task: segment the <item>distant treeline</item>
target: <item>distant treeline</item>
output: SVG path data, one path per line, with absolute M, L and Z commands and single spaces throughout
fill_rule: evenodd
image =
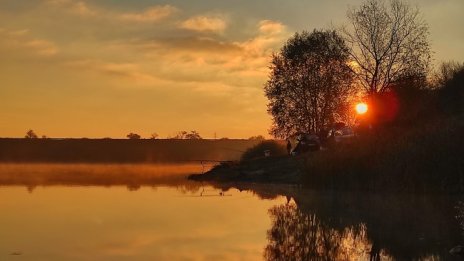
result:
M 238 160 L 247 149 L 255 145 L 260 142 L 256 140 L 241 140 L 235 139 L 213 140 L 191 140 L 159 139 L 155 140 L 151 139 L 144 140 L 110 139 L 24 139 L 4 138 L 0 140 L 0 162 L 45 162 L 76 163 L 82 162 L 91 163 L 141 163 L 182 162 L 200 160 L 216 160 L 220 161 L 231 160 Z

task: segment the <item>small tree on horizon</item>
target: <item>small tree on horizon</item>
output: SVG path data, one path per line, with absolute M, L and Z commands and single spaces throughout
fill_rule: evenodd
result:
M 202 138 L 198 132 L 194 130 L 191 130 L 193 131 L 189 131 L 191 132 L 185 135 L 185 139 L 195 140 L 202 139 Z
M 25 138 L 30 139 L 37 139 L 38 137 L 38 135 L 31 129 L 28 131 L 27 132 L 25 136 Z
M 130 132 L 132 133 L 129 133 L 126 137 L 129 139 L 141 139 L 141 136 L 138 134 L 134 133 Z
M 258 135 L 256 136 L 252 136 L 248 138 L 248 140 L 259 141 L 264 141 L 265 139 L 266 138 L 262 135 Z
M 198 139 L 202 139 L 202 138 L 198 132 L 194 130 L 193 130 L 189 132 L 185 131 L 180 131 L 173 137 L 170 139 L 192 139 L 190 140 Z
M 155 132 L 151 134 L 150 139 L 157 139 L 159 137 L 158 133 Z

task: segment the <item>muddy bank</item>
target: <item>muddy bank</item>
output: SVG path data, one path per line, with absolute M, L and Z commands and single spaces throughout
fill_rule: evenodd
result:
M 300 184 L 303 171 L 303 163 L 301 159 L 294 157 L 283 156 L 281 157 L 268 157 L 245 162 L 222 164 L 203 174 L 196 174 L 189 176 L 189 179 L 198 181 L 221 182 L 241 182 L 264 183 L 289 184 Z

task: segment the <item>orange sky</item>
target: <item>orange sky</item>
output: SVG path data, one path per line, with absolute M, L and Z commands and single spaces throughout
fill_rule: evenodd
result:
M 91 0 L 35 0 L 25 1 L 7 0 L 0 2 L 0 137 L 22 137 L 28 129 L 34 129 L 38 134 L 53 137 L 106 137 L 123 138 L 128 132 L 135 132 L 145 137 L 156 131 L 161 137 L 171 136 L 180 130 L 197 130 L 205 138 L 219 137 L 244 138 L 254 135 L 267 135 L 271 120 L 266 111 L 266 100 L 263 93 L 263 85 L 267 78 L 269 58 L 293 32 L 344 24 L 347 7 L 359 4 L 360 0 L 308 1 L 292 0 L 283 2 L 278 0 L 238 1 L 203 0 L 199 1 L 157 1 L 147 0 L 133 1 Z M 464 4 L 462 0 L 426 1 L 415 0 L 412 4 L 418 4 L 430 26 L 430 37 L 436 63 L 446 60 L 464 61 L 462 46 L 464 35 L 462 28 Z

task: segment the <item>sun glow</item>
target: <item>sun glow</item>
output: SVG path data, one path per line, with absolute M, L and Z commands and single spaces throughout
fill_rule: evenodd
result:
M 368 105 L 365 103 L 358 103 L 357 105 L 356 103 L 355 109 L 358 115 L 359 114 L 361 115 L 364 114 L 368 111 Z

